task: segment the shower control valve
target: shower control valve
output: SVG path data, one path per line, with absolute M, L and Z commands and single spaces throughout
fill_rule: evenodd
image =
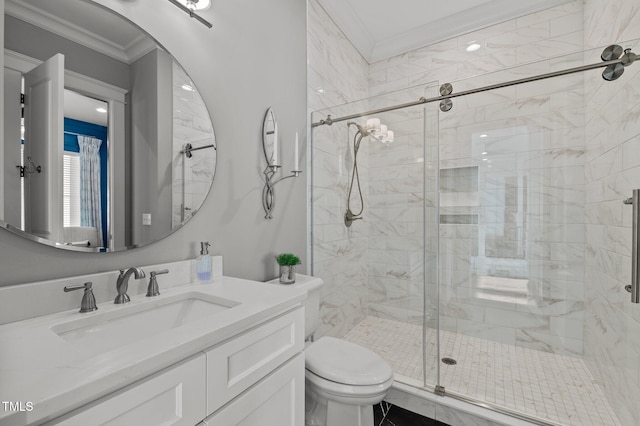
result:
M 355 220 L 360 220 L 364 219 L 360 216 L 354 214 L 349 210 L 348 209 L 345 213 L 345 219 L 344 219 L 346 227 L 350 227 Z

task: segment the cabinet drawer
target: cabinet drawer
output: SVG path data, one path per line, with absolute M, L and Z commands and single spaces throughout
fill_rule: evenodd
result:
M 211 414 L 220 407 L 292 357 L 304 349 L 304 309 L 301 307 L 239 336 L 228 342 L 213 348 L 206 352 L 207 361 L 207 414 Z
M 304 353 L 299 353 L 298 355 L 214 414 L 203 421 L 199 426 L 233 426 L 237 425 L 248 426 L 263 426 L 267 425 L 290 426 L 299 426 L 304 424 Z
M 206 415 L 205 384 L 205 356 L 202 354 L 197 357 L 145 379 L 140 383 L 134 384 L 85 406 L 48 424 L 49 425 L 79 426 L 94 425 L 124 426 L 139 425 L 161 425 L 192 426 L 203 419 Z

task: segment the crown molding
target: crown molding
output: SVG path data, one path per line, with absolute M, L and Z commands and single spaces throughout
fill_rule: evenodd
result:
M 132 63 L 136 61 L 150 52 L 156 50 L 164 50 L 156 42 L 156 41 L 141 30 L 140 35 L 134 40 L 130 43 L 124 47 L 124 49 L 128 58 L 128 63 Z
M 348 1 L 318 0 L 321 5 L 354 46 L 369 63 L 380 61 L 438 42 L 455 37 L 512 19 L 549 8 L 558 6 L 574 0 L 566 0 L 516 1 L 512 0 L 494 0 L 449 16 L 443 19 L 428 23 L 376 42 L 369 32 L 358 14 Z
M 130 63 L 130 59 L 124 47 L 76 25 L 57 16 L 48 13 L 23 2 L 16 2 L 12 0 L 7 0 L 5 4 L 5 13 L 9 15 L 60 36 L 113 58 L 126 63 Z
M 329 0 L 317 0 L 320 4 L 354 47 L 358 50 L 365 60 L 369 61 L 376 46 L 372 36 L 362 23 L 358 14 L 351 6 L 349 2 L 337 2 Z

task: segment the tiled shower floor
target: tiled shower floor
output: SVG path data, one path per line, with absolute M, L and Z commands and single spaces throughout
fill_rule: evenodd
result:
M 532 417 L 563 425 L 596 426 L 621 425 L 605 397 L 602 389 L 594 380 L 582 359 L 539 351 L 449 332 L 440 331 L 441 357 L 451 357 L 457 361 L 457 365 L 446 365 L 441 362 L 441 383 L 447 390 L 523 413 Z M 422 354 L 423 331 L 421 326 L 370 316 L 349 332 L 344 338 L 379 353 L 391 366 L 397 379 L 416 385 L 421 385 L 423 381 Z M 436 384 L 436 330 L 427 328 L 427 383 Z

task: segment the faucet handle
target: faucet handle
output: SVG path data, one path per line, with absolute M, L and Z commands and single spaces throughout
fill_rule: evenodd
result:
M 63 292 L 68 292 L 83 289 L 88 290 L 92 290 L 92 282 L 88 282 L 80 286 L 76 286 L 70 287 L 65 286 L 63 290 L 65 291 Z
M 80 313 L 84 313 L 94 311 L 98 309 L 92 289 L 92 282 L 86 282 L 83 286 L 64 287 L 64 292 L 68 292 L 77 290 L 84 289 L 83 297 L 81 302 L 81 306 Z
M 153 271 L 150 273 L 152 277 L 156 276 L 157 275 L 170 273 L 168 269 L 162 269 L 164 270 L 157 271 Z
M 152 271 L 150 274 L 150 278 L 148 287 L 146 295 L 146 297 L 152 297 L 160 295 L 159 288 L 156 277 L 156 275 L 162 274 L 166 274 L 170 271 L 167 269 L 163 269 L 165 270 L 156 271 Z

